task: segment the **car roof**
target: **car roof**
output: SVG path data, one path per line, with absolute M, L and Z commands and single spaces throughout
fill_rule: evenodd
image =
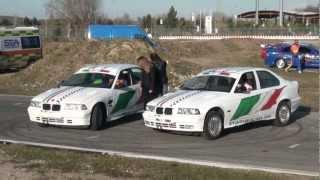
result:
M 87 65 L 76 72 L 75 74 L 82 73 L 97 73 L 108 74 L 116 76 L 120 71 L 131 68 L 139 68 L 139 66 L 131 64 L 89 64 L 91 65 Z
M 240 76 L 244 73 L 249 71 L 253 71 L 262 70 L 269 71 L 269 70 L 265 68 L 249 67 L 226 67 L 222 68 L 217 68 L 207 69 L 199 73 L 197 76 L 213 75 L 222 76 L 228 77 L 237 78 Z
M 279 47 L 287 47 L 292 45 L 294 43 L 292 42 L 282 42 L 274 44 L 274 46 Z M 315 47 L 313 44 L 305 42 L 300 42 L 299 45 L 308 47 L 312 48 L 316 48 Z

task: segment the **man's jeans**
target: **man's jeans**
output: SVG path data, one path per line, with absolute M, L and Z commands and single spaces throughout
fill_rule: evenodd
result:
M 293 64 L 295 64 L 298 71 L 301 71 L 302 69 L 301 61 L 299 56 L 297 55 L 293 55 Z

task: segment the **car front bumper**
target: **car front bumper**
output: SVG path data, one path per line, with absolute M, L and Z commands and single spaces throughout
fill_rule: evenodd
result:
M 72 126 L 76 127 L 85 126 L 89 126 L 90 124 L 90 119 L 91 115 L 90 111 L 56 111 L 58 112 L 52 111 L 47 111 L 40 109 L 42 108 L 29 107 L 28 110 L 30 121 L 38 123 L 51 125 L 64 126 Z
M 202 116 L 203 115 L 160 115 L 155 113 L 155 112 L 146 111 L 143 113 L 143 117 L 145 126 L 152 128 L 166 130 L 176 131 L 193 132 L 202 132 L 203 130 L 203 124 L 204 120 Z

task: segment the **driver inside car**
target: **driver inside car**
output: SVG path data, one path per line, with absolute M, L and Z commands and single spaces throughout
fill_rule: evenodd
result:
M 252 80 L 253 76 L 251 79 L 249 75 L 249 78 L 247 74 L 244 74 L 241 78 L 237 86 L 237 88 L 236 92 L 244 93 L 248 93 L 252 91 L 254 89 L 253 86 L 253 78 Z
M 128 86 L 128 84 L 126 80 L 122 78 L 119 77 L 116 82 L 115 87 L 118 89 L 123 88 Z

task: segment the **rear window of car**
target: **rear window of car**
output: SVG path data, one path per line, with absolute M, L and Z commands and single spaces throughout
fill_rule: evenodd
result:
M 280 83 L 279 79 L 269 72 L 265 71 L 257 71 L 258 77 L 260 82 L 260 86 L 262 89 L 272 87 L 281 85 L 280 84 Z

